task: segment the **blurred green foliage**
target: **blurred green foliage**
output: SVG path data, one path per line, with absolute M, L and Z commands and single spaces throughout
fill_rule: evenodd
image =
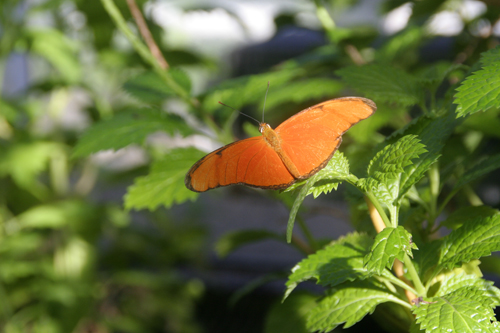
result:
M 184 174 L 204 153 L 173 141 L 165 147 L 154 142 L 150 135 L 158 132 L 184 138 L 196 133 L 201 141 L 226 144 L 235 140 L 236 117 L 216 102 L 221 101 L 238 109 L 253 107 L 259 119 L 267 81 L 271 82 L 265 117 L 274 124 L 321 100 L 350 95 L 362 95 L 373 99 L 379 108 L 372 118 L 357 125 L 345 135 L 342 151 L 325 170 L 319 183 L 306 185 L 293 208 L 307 240 L 291 244 L 307 255 L 331 241 L 310 236 L 297 208 L 307 194 L 327 194 L 353 174 L 369 176 L 363 186 L 371 186 L 384 195 L 382 185 L 388 172 L 406 172 L 399 192 L 384 203 L 389 209 L 396 199 L 402 208 L 399 221 L 411 230 L 416 243 L 428 241 L 430 229 L 417 223 L 427 219 L 431 228 L 438 212 L 465 212 L 455 208 L 482 204 L 471 184 L 499 167 L 498 154 L 477 164 L 479 157 L 498 152 L 493 147 L 500 134 L 498 115 L 498 37 L 492 33 L 500 13 L 500 7 L 484 2 L 484 11 L 472 19 L 462 14 L 463 29 L 456 36 L 443 38 L 432 33 L 429 25 L 435 14 L 445 11 L 458 12 L 463 1 L 414 1 L 407 26 L 389 37 L 368 24 L 339 28 L 329 13 L 341 13 L 358 5 L 357 1 L 311 1 L 326 43 L 292 59 L 281 59 L 265 72 L 229 79 L 227 63 L 188 48 L 173 48 L 165 42 L 163 29 L 146 16 L 149 27 L 171 68 L 163 71 L 140 39 L 135 42 L 127 34 L 139 36 L 126 1 L 36 1 L 4 0 L 0 5 L 0 77 L 7 77 L 14 56 L 28 64 L 27 85 L 16 90 L 12 82 L 4 80 L 1 87 L 0 110 L 0 307 L 0 330 L 10 332 L 206 332 L 197 319 L 196 307 L 206 288 L 199 279 L 183 277 L 179 265 L 203 265 L 206 230 L 193 221 L 180 221 L 167 210 L 174 205 L 195 200 L 198 195 L 184 188 Z M 273 305 L 262 328 L 267 332 L 304 332 L 308 326 L 327 331 L 339 323 L 309 325 L 306 318 L 311 310 L 320 316 L 329 299 L 315 308 L 315 297 L 308 293 L 293 293 L 283 306 Z M 244 245 L 265 239 L 285 240 L 285 236 L 266 231 L 257 230 L 233 232 L 222 238 L 216 249 L 224 256 Z M 120 149 L 139 146 L 145 157 L 142 163 L 112 168 L 97 151 Z M 392 148 L 396 154 L 404 143 L 418 136 L 409 146 L 426 148 L 401 157 L 405 162 L 392 168 L 384 159 L 373 172 L 366 168 L 372 157 L 388 158 L 382 154 Z M 362 196 L 348 192 L 354 227 L 374 234 Z M 394 331 L 406 330 L 410 324 L 400 308 L 388 308 L 376 318 Z M 381 3 L 381 16 L 407 2 L 391 0 Z M 492 208 L 482 206 L 464 213 L 489 219 Z M 465 222 L 452 214 L 444 225 L 454 230 Z M 486 260 L 485 270 L 498 274 L 498 263 L 494 257 Z M 186 12 L 198 10 L 211 11 L 215 6 L 194 4 L 182 9 Z M 292 209 L 292 196 L 265 193 L 281 200 Z M 442 178 L 437 195 L 432 186 L 432 171 Z M 446 38 L 447 54 L 433 54 Z M 292 283 L 318 275 L 308 272 Z M 478 80 L 490 82 L 487 88 L 476 85 Z M 136 1 L 139 8 L 155 2 Z M 392 261 L 403 253 L 388 253 Z M 130 213 L 145 208 L 154 212 Z M 229 5 L 224 10 L 237 17 Z M 373 288 L 363 281 L 360 288 Z

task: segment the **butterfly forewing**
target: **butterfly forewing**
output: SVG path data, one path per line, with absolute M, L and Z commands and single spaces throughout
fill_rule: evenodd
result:
M 375 111 L 376 107 L 372 101 L 362 98 L 347 97 L 327 101 L 311 107 L 291 117 L 275 129 L 281 139 L 282 148 L 301 174 L 301 178 L 307 178 L 324 167 L 337 149 L 342 140 L 341 135 L 353 125 L 363 119 L 367 118 Z
M 185 181 L 186 186 L 193 191 L 202 192 L 213 188 L 235 184 L 242 184 L 255 187 L 266 188 L 286 188 L 294 182 L 294 178 L 288 171 L 279 157 L 273 149 L 264 141 L 263 137 L 254 137 L 247 139 L 238 141 L 223 147 L 209 154 L 196 163 L 190 170 L 187 175 Z

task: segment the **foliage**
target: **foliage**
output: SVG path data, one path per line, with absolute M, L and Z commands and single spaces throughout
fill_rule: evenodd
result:
M 270 239 L 289 243 L 305 255 L 289 272 L 282 304 L 277 298 L 262 326 L 266 332 L 325 332 L 354 325 L 368 315 L 393 331 L 500 332 L 493 310 L 500 304 L 500 290 L 483 277 L 483 269 L 498 275 L 500 264 L 494 252 L 500 251 L 500 216 L 497 209 L 484 203 L 476 193 L 481 180 L 492 184 L 500 165 L 500 153 L 497 148 L 500 81 L 500 48 L 491 30 L 486 36 L 480 26 L 493 26 L 498 18 L 498 8 L 485 4 L 486 11 L 473 19 L 464 18 L 464 31 L 453 38 L 453 55 L 427 60 L 419 53 L 438 39 L 432 32 L 432 18 L 443 10 L 457 11 L 458 3 L 415 1 L 407 26 L 392 36 L 382 36 L 375 28 L 339 28 L 321 1 L 314 1 L 318 21 L 325 34 L 326 44 L 293 58 L 284 60 L 262 72 L 231 78 L 221 77 L 229 69 L 199 52 L 159 45 L 170 66 L 166 69 L 140 38 L 126 1 L 71 2 L 73 12 L 85 18 L 87 24 L 73 29 L 61 1 L 36 2 L 26 9 L 28 19 L 45 12 L 53 19 L 53 27 L 36 28 L 14 14 L 21 4 L 15 0 L 7 0 L 0 5 L 0 69 L 7 73 L 6 63 L 13 54 L 23 53 L 37 70 L 23 91 L 2 94 L 0 101 L 0 295 L 0 330 L 7 332 L 158 332 L 202 332 L 195 308 L 205 289 L 203 282 L 180 275 L 179 266 L 196 266 L 206 258 L 202 250 L 206 237 L 204 229 L 187 221 L 176 221 L 169 210 L 180 203 L 189 208 L 200 195 L 187 190 L 184 183 L 185 172 L 205 154 L 188 143 L 226 144 L 233 141 L 237 115 L 223 110 L 218 100 L 237 108 L 263 108 L 266 82 L 271 81 L 266 114 L 275 123 L 316 102 L 357 92 L 377 102 L 378 111 L 345 135 L 343 144 L 323 170 L 280 193 L 261 193 L 281 200 L 290 210 L 286 235 L 258 229 L 234 231 L 220 238 L 215 249 L 222 258 L 248 244 Z M 337 239 L 315 239 L 301 213 L 308 205 L 306 198 L 331 197 L 331 192 L 346 189 L 353 225 L 357 230 Z M 138 149 L 144 158 L 140 164 L 113 166 L 101 160 L 106 154 L 114 156 Z M 283 271 L 259 278 L 237 294 L 240 298 L 262 283 L 281 278 Z M 77 109 L 85 126 L 69 126 L 63 117 L 68 108 Z M 300 284 L 315 282 L 325 290 L 321 296 L 300 290 Z M 124 202 L 106 199 L 101 193 L 116 186 Z M 325 2 L 339 13 L 355 2 Z M 159 25 L 148 19 L 153 39 L 161 41 Z M 385 1 L 382 7 L 388 12 L 403 3 L 398 1 Z M 74 101 L 78 93 L 85 94 L 85 102 Z M 204 82 L 196 81 L 208 73 L 214 76 Z M 304 240 L 293 230 L 296 220 Z M 444 227 L 451 229 L 444 237 L 440 232 Z M 1 88 L 6 92 L 13 88 L 5 83 Z

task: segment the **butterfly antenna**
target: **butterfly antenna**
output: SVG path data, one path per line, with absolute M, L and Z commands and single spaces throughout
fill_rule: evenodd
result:
M 260 122 L 256 119 L 234 108 L 219 101 L 218 103 L 222 105 L 230 108 L 235 111 L 239 112 L 240 114 L 245 116 L 255 121 L 260 125 Z
M 268 81 L 267 86 L 265 97 L 263 108 L 262 119 L 262 123 L 264 123 L 264 114 L 265 106 L 267 98 L 267 96 L 270 84 L 270 81 Z

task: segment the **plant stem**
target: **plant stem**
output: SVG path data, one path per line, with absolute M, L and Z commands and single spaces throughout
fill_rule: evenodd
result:
M 112 0 L 101 0 L 102 4 L 117 26 L 120 31 L 122 32 L 145 62 L 151 65 L 155 71 L 170 88 L 180 97 L 192 106 L 195 107 L 198 105 L 198 101 L 191 99 L 188 92 L 181 87 L 171 76 L 171 75 L 164 70 L 161 65 L 146 46 L 144 44 L 129 28 L 121 13 Z
M 146 23 L 142 14 L 135 1 L 136 0 L 127 0 L 128 6 L 135 21 L 144 40 L 148 46 L 152 55 L 155 57 L 161 68 L 165 70 L 169 68 L 169 66 L 167 62 L 153 38 L 151 33 Z
M 408 290 L 416 295 L 419 293 L 414 289 L 414 288 L 398 278 L 391 274 L 387 274 L 380 277 L 380 279 L 386 279 L 391 282 L 391 283 L 400 287 L 405 290 Z
M 363 192 L 374 206 L 380 215 L 386 227 L 390 227 L 393 226 L 391 222 L 387 216 L 381 205 L 377 199 L 371 191 L 366 191 L 368 192 Z
M 416 295 L 421 296 L 426 296 L 426 290 L 421 281 L 410 257 L 405 253 L 404 258 L 404 263 L 407 269 L 412 281 L 415 286 L 416 291 Z
M 430 192 L 431 196 L 429 204 L 429 212 L 428 225 L 427 230 L 431 230 L 434 225 L 436 218 L 440 212 L 437 211 L 437 202 L 439 194 L 440 184 L 440 176 L 438 167 L 438 163 L 434 163 L 431 167 L 428 172 L 430 185 Z

